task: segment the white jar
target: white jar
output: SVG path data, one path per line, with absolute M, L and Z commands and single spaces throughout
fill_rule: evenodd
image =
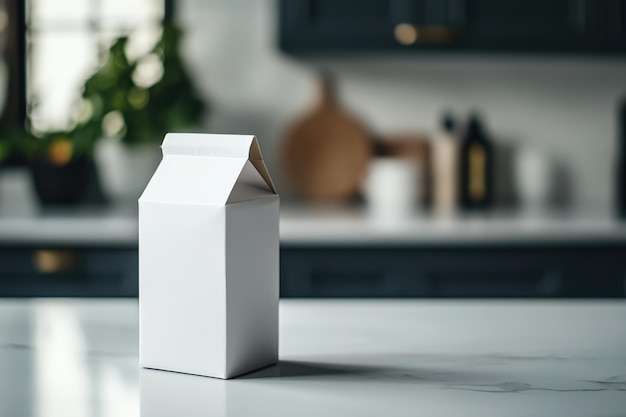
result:
M 546 209 L 550 199 L 553 186 L 553 165 L 549 155 L 545 152 L 537 148 L 527 147 L 519 150 L 515 159 L 515 172 L 516 186 L 522 208 L 534 211 Z
M 420 165 L 414 160 L 406 158 L 398 158 L 385 157 L 381 158 L 374 158 L 370 163 L 367 177 L 364 186 L 364 194 L 370 215 L 376 219 L 392 221 L 409 217 L 415 213 L 420 193 L 420 183 L 421 174 Z

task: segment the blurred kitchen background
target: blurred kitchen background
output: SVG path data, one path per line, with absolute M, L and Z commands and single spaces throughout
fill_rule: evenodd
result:
M 137 296 L 137 198 L 160 159 L 159 143 L 167 131 L 256 134 L 281 197 L 281 296 L 286 297 L 625 297 L 626 289 L 626 143 L 626 0 L 25 0 L 0 0 L 0 296 Z

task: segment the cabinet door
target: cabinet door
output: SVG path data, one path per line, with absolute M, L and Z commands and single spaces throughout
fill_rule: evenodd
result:
M 606 0 L 606 30 L 608 34 L 608 46 L 616 48 L 626 51 L 626 0 Z
M 465 21 L 458 30 L 463 34 L 459 38 L 459 43 L 462 48 L 483 50 L 522 51 L 542 52 L 553 51 L 571 52 L 604 49 L 607 36 L 605 21 L 607 16 L 606 1 L 597 0 L 465 0 Z
M 409 47 L 428 47 L 447 44 L 450 39 L 446 30 L 450 24 L 454 24 L 462 18 L 463 7 L 454 0 L 280 0 L 280 47 L 289 52 L 381 50 L 405 49 Z
M 601 53 L 626 53 L 626 0 L 280 0 L 280 46 L 284 51 L 298 53 L 319 53 L 371 51 L 458 51 L 462 52 Z
M 409 4 L 411 0 L 280 0 L 281 29 L 280 40 L 282 49 L 299 51 L 317 49 L 326 50 L 369 49 L 389 45 L 395 21 L 402 15 Z

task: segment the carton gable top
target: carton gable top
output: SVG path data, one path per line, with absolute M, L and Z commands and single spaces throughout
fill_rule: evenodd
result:
M 276 194 L 275 187 L 263 161 L 257 138 L 251 135 L 176 134 L 167 134 L 162 145 L 163 159 L 139 200 L 149 202 L 203 204 L 210 205 L 222 205 Z

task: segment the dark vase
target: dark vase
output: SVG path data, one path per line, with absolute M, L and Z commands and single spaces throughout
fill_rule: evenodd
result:
M 626 219 L 626 98 L 621 102 L 618 111 L 618 132 L 617 154 L 618 156 L 616 178 L 616 193 L 617 213 L 620 218 Z
M 56 166 L 44 161 L 37 161 L 30 164 L 33 183 L 40 202 L 45 205 L 72 205 L 81 202 L 84 196 L 89 183 L 92 163 L 88 158 L 78 158 L 62 166 Z

